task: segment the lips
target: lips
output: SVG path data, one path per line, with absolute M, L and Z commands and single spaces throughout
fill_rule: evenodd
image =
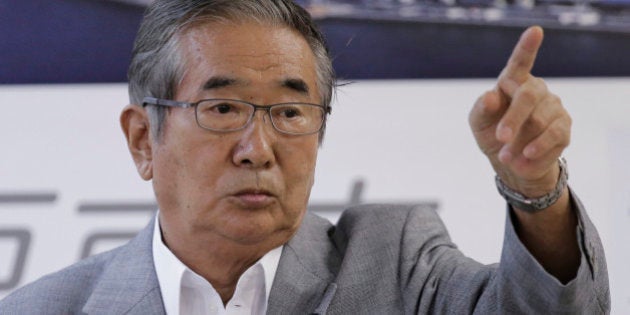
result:
M 262 189 L 246 189 L 237 192 L 233 196 L 240 205 L 245 208 L 260 208 L 265 207 L 271 205 L 274 201 L 276 196 L 269 191 Z

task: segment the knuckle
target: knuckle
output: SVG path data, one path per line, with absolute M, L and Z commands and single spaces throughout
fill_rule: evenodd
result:
M 552 125 L 552 126 L 548 131 L 549 136 L 554 142 L 559 144 L 560 146 L 565 147 L 569 145 L 570 141 L 570 134 L 569 130 L 570 126 L 559 120 L 557 124 Z
M 518 69 L 528 68 L 530 61 L 528 57 L 522 55 L 527 53 L 521 49 L 517 50 L 518 53 L 510 59 L 515 67 Z
M 570 130 L 573 124 L 573 120 L 572 117 L 567 114 L 565 117 L 567 126 L 568 132 L 570 132 Z
M 546 119 L 541 115 L 536 113 L 533 113 L 528 120 L 527 124 L 529 129 L 533 131 L 544 130 L 545 126 L 546 127 L 547 123 Z
M 514 128 L 517 123 L 517 122 L 513 117 L 513 115 L 509 115 L 509 113 L 508 113 L 501 119 L 500 124 L 502 126 L 504 126 Z
M 562 142 L 564 132 L 562 129 L 564 128 L 559 128 L 555 125 L 550 128 L 549 128 L 548 132 L 549 138 L 553 140 L 555 142 Z
M 551 102 L 560 106 L 562 106 L 562 102 L 560 97 L 552 93 L 550 93 L 549 97 Z M 565 112 L 564 114 L 568 115 L 565 110 Z
M 566 124 L 563 124 L 564 128 L 563 129 L 563 135 L 564 135 L 562 143 L 564 146 L 568 146 L 570 144 L 571 138 L 571 132 L 572 120 L 570 116 L 567 116 L 566 119 Z
M 477 99 L 473 106 L 473 107 L 469 112 L 468 118 L 469 122 L 471 125 L 477 120 L 479 115 L 483 115 L 487 110 L 488 105 L 484 101 L 485 95 L 487 94 L 484 94 Z
M 544 92 L 547 92 L 548 90 L 547 84 L 543 78 L 536 77 L 533 79 L 535 79 L 534 81 L 537 88 L 538 89 Z
M 530 87 L 524 87 L 520 92 L 518 97 L 521 103 L 527 106 L 531 107 L 535 105 L 537 101 L 538 96 L 536 92 Z

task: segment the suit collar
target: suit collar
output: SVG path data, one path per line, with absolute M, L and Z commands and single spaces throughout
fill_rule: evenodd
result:
M 275 278 L 271 289 L 267 314 L 288 313 L 298 313 L 302 314 L 306 312 L 325 313 L 335 293 L 337 287 L 334 282 L 340 263 L 340 255 L 329 237 L 334 231 L 334 226 L 328 221 L 311 214 L 307 213 L 297 233 L 284 247 Z
M 122 247 L 114 254 L 95 287 L 83 310 L 88 314 L 165 314 L 158 282 L 154 267 L 151 248 L 155 217 L 137 236 L 126 245 Z
M 270 293 L 267 314 L 313 312 L 319 314 L 325 313 L 334 296 L 337 287 L 334 282 L 341 260 L 338 250 L 329 237 L 334 231 L 334 226 L 328 221 L 311 214 L 307 213 L 297 233 L 284 247 Z M 136 237 L 116 253 L 94 289 L 83 310 L 88 314 L 165 314 L 157 276 L 154 269 L 151 247 L 155 217 Z

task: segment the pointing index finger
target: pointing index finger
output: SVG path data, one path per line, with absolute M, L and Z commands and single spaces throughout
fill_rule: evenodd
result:
M 542 43 L 543 37 L 543 31 L 541 27 L 537 26 L 534 26 L 527 29 L 521 36 L 500 76 L 500 80 L 506 79 L 520 85 L 527 79 L 532 69 L 539 49 Z M 510 91 L 504 91 L 510 94 Z

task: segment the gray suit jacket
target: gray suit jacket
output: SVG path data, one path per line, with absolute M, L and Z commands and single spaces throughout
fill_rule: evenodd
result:
M 601 244 L 595 228 L 576 199 L 580 221 L 579 240 L 582 251 L 582 260 L 577 277 L 565 286 L 545 272 L 519 241 L 508 214 L 501 264 L 483 265 L 464 256 L 451 241 L 436 212 L 420 207 L 384 205 L 358 206 L 345 211 L 337 226 L 331 225 L 328 221 L 309 214 L 296 234 L 284 247 L 269 298 L 268 314 L 410 314 L 601 314 L 609 312 L 609 294 L 606 264 Z M 152 257 L 152 242 L 153 222 L 129 243 L 115 250 L 89 258 L 65 269 L 41 279 L 15 292 L 0 302 L 0 314 L 165 314 Z

